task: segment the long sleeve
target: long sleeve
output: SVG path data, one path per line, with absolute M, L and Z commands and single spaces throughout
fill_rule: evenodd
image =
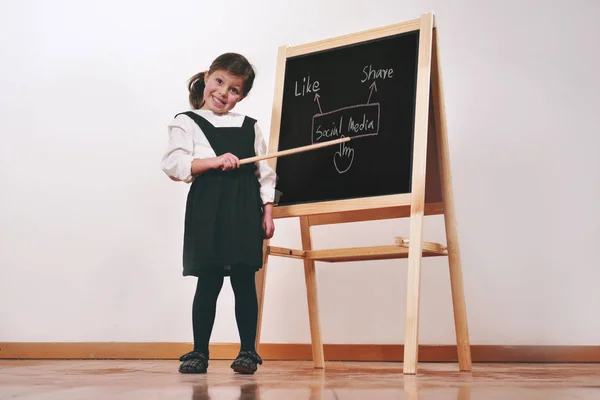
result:
M 276 173 L 268 164 L 268 160 L 261 160 L 257 162 L 257 172 L 256 172 L 260 185 L 260 193 L 263 204 L 275 202 L 275 189 L 277 181 Z M 258 157 L 267 153 L 267 147 L 263 136 L 258 124 L 257 122 L 255 125 L 255 152 Z
M 187 132 L 185 125 L 173 123 L 168 128 L 169 134 L 169 138 L 167 150 L 164 155 L 161 162 L 161 167 L 165 174 L 172 179 L 189 183 L 193 181 L 193 177 L 191 173 L 191 165 L 193 160 L 194 144 L 191 132 Z

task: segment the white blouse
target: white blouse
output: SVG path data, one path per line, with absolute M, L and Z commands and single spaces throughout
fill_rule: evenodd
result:
M 162 170 L 170 177 L 175 180 L 191 183 L 194 179 L 191 173 L 191 164 L 194 159 L 217 157 L 215 153 L 202 130 L 189 116 L 181 114 L 177 116 L 168 126 L 169 141 L 167 150 L 162 158 L 161 165 Z M 257 176 L 261 187 L 260 193 L 263 204 L 274 202 L 276 181 L 276 172 L 268 165 L 267 160 L 261 160 L 257 163 Z M 203 117 L 216 127 L 242 127 L 245 115 L 230 112 L 223 115 L 216 114 L 209 110 L 192 110 L 197 114 Z M 257 156 L 265 154 L 267 149 L 262 133 L 257 122 L 255 128 L 255 151 Z

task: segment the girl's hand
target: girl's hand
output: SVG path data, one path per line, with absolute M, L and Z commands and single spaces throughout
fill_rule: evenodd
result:
M 217 161 L 216 168 L 220 168 L 222 170 L 228 170 L 235 169 L 240 167 L 240 160 L 234 155 L 230 153 L 226 153 L 216 158 Z
M 269 203 L 264 206 L 264 211 L 262 221 L 262 227 L 265 234 L 265 239 L 270 239 L 273 237 L 275 229 L 274 222 L 272 216 L 272 212 L 273 204 Z

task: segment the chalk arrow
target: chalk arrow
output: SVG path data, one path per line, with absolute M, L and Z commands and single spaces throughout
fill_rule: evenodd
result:
M 373 92 L 374 91 L 372 90 L 377 91 L 376 82 L 375 80 L 369 87 L 370 91 L 369 98 L 367 102 L 367 104 L 369 104 L 371 96 Z
M 318 93 L 315 93 L 315 95 L 314 99 L 317 103 L 319 108 L 320 114 L 323 114 L 319 100 L 320 96 Z

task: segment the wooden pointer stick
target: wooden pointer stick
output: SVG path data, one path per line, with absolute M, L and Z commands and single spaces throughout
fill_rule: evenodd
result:
M 247 158 L 240 160 L 240 165 L 246 164 L 266 159 L 288 155 L 306 151 L 308 151 L 349 141 L 352 139 L 349 137 L 345 137 L 339 139 L 295 148 L 276 152 L 269 154 Z

